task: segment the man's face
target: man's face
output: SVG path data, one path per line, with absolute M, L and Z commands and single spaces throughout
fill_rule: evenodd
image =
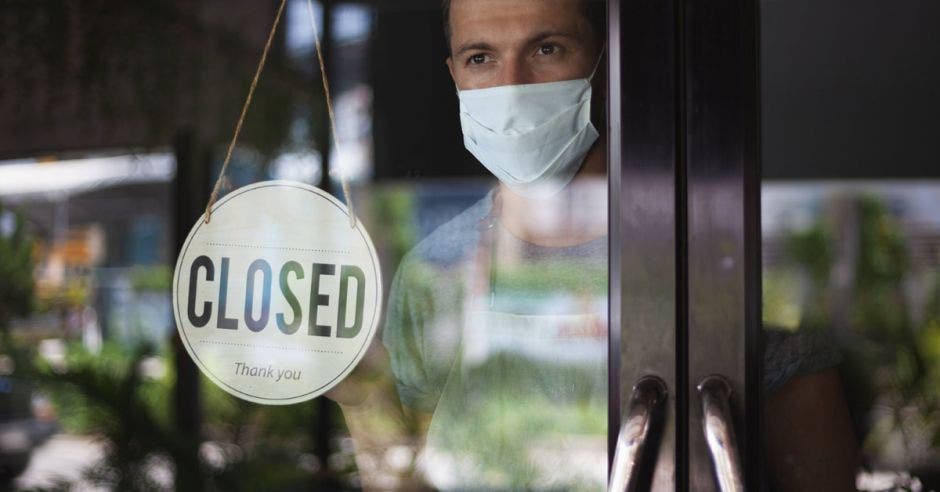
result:
M 458 89 L 464 90 L 488 88 L 498 86 L 562 81 L 588 77 L 597 61 L 598 51 L 590 25 L 580 9 L 579 0 L 453 0 L 450 13 L 451 45 L 452 56 L 446 61 Z

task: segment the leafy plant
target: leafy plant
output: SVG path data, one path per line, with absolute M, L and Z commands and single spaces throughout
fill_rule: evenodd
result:
M 106 344 L 98 354 L 90 353 L 77 343 L 69 347 L 65 362 L 59 366 L 40 361 L 35 370 L 35 376 L 58 408 L 67 409 L 60 424 L 69 432 L 96 436 L 105 449 L 105 457 L 86 472 L 86 478 L 92 483 L 116 490 L 160 490 L 168 488 L 155 470 L 169 471 L 179 478 L 184 474 L 205 490 L 290 490 L 314 488 L 325 490 L 347 490 L 351 470 L 331 470 L 323 463 L 316 463 L 310 451 L 311 432 L 317 409 L 313 402 L 283 407 L 254 405 L 232 397 L 207 380 L 202 381 L 204 435 L 184 435 L 175 428 L 170 412 L 176 378 L 166 354 L 158 354 L 145 345 L 131 352 L 115 344 Z M 164 364 L 159 377 L 146 369 L 151 364 Z
M 21 215 L 8 210 L 0 202 L 0 280 L 0 329 L 5 337 L 11 320 L 14 316 L 25 316 L 31 313 L 34 307 L 33 257 L 34 239 L 29 232 Z
M 141 347 L 128 355 L 115 346 L 108 346 L 100 354 L 93 354 L 76 345 L 69 350 L 65 363 L 61 366 L 41 362 L 37 369 L 38 380 L 48 389 L 59 408 L 68 408 L 68 415 L 63 424 L 67 429 L 97 435 L 105 447 L 105 457 L 91 469 L 86 471 L 87 478 L 96 484 L 110 486 L 117 490 L 154 490 L 166 487 L 155 479 L 152 472 L 158 462 L 170 464 L 177 472 L 186 471 L 201 473 L 201 464 L 194 460 L 198 443 L 196 436 L 182 435 L 171 430 L 164 409 L 154 405 L 144 395 L 153 392 L 156 382 L 145 380 L 139 368 L 144 359 L 153 355 L 150 347 Z M 165 386 L 157 391 L 166 392 Z
M 864 195 L 852 199 L 846 210 L 853 214 L 854 232 L 848 235 L 845 228 L 821 218 L 807 230 L 791 235 L 784 240 L 789 266 L 803 272 L 809 281 L 809 291 L 803 302 L 800 329 L 826 329 L 838 343 L 845 360 L 841 369 L 848 399 L 868 460 L 887 460 L 892 463 L 906 463 L 906 467 L 932 453 L 931 448 L 940 445 L 940 275 L 935 284 L 922 321 L 914 319 L 906 292 L 907 282 L 912 272 L 905 233 L 883 200 L 876 196 Z M 855 252 L 849 285 L 841 285 L 833 279 L 839 244 Z M 901 451 L 887 452 L 886 444 L 899 438 L 905 444 Z

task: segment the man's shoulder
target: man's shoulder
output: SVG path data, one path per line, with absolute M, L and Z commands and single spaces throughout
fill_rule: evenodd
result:
M 492 208 L 492 196 L 489 194 L 436 228 L 407 254 L 402 261 L 403 266 L 417 263 L 445 267 L 453 266 L 468 258 L 476 248 L 480 239 L 480 231 Z

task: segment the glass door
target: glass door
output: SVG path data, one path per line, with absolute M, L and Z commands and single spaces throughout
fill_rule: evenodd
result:
M 0 263 L 0 484 L 17 488 L 348 490 L 431 489 L 448 490 L 927 490 L 939 488 L 940 221 L 937 3 L 858 1 L 849 8 L 830 1 L 550 0 L 295 0 L 242 3 L 208 0 L 85 11 L 68 5 L 12 3 L 0 13 L 5 29 L 0 67 Z M 369 232 L 381 265 L 383 315 L 356 371 L 321 397 L 292 405 L 270 406 L 240 400 L 203 376 L 184 347 L 171 313 L 173 266 L 180 247 L 204 210 L 270 27 L 284 14 L 218 198 L 259 181 L 288 180 L 319 188 L 353 206 L 358 223 Z M 270 318 L 269 335 L 279 323 L 312 338 L 340 318 L 341 279 L 313 255 L 344 250 L 303 244 L 291 251 L 319 270 L 294 269 L 245 310 L 202 310 L 208 328 Z M 288 337 L 258 346 L 253 354 L 270 366 L 280 363 Z M 316 51 L 321 50 L 332 95 L 325 94 Z M 231 248 L 262 253 L 258 244 L 219 240 Z M 264 270 L 237 288 L 267 282 Z M 252 311 L 270 301 L 270 313 Z
M 612 354 L 612 388 L 620 405 L 611 415 L 620 416 L 619 431 L 612 471 L 612 487 L 634 490 L 716 490 L 738 490 L 757 483 L 757 434 L 760 361 L 759 187 L 755 6 L 747 2 L 611 2 L 611 42 L 620 65 L 611 70 L 612 131 L 620 145 L 611 155 L 611 236 L 616 246 L 611 255 L 612 345 L 617 352 Z
M 934 224 L 940 205 L 935 192 L 938 87 L 940 77 L 934 32 L 940 13 L 931 2 L 862 3 L 849 10 L 826 2 L 621 2 L 611 2 L 611 120 L 612 141 L 622 144 L 611 151 L 611 262 L 611 429 L 618 428 L 620 438 L 612 443 L 612 487 L 633 490 L 929 490 L 935 489 L 936 461 L 933 331 L 936 288 Z
M 376 180 L 356 186 L 354 196 L 372 197 L 372 216 L 362 216 L 387 251 L 388 294 L 383 327 L 361 369 L 329 395 L 338 403 L 356 449 L 356 460 L 365 488 L 429 488 L 443 490 L 514 490 L 525 489 L 604 490 L 607 478 L 608 376 L 608 267 L 606 73 L 606 2 L 520 2 L 513 0 L 456 0 L 449 2 L 377 3 L 374 83 Z
M 856 2 L 848 9 L 836 2 L 764 1 L 760 2 L 762 209 L 763 320 L 765 353 L 762 437 L 766 472 L 778 490 L 804 490 L 818 484 L 829 490 L 936 490 L 940 452 L 937 428 L 936 336 L 937 280 L 936 218 L 940 212 L 937 190 L 940 93 L 940 45 L 937 40 L 940 5 L 930 1 Z M 788 353 L 793 363 L 780 363 Z

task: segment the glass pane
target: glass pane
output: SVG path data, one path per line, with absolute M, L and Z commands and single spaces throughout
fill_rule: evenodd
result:
M 604 55 L 606 2 L 518 2 L 514 0 L 453 0 L 446 39 L 440 2 L 313 2 L 290 0 L 222 183 L 220 196 L 263 180 L 290 180 L 316 186 L 345 201 L 342 178 L 350 182 L 350 204 L 374 242 L 384 278 L 383 321 L 363 360 L 350 376 L 322 397 L 295 405 L 265 406 L 238 399 L 198 372 L 176 330 L 171 291 L 179 246 L 207 204 L 278 3 L 170 2 L 157 8 L 128 3 L 92 15 L 68 5 L 13 3 L 0 14 L 4 35 L 0 52 L 0 134 L 8 136 L 0 146 L 0 424 L 0 481 L 20 489 L 75 488 L 182 490 L 535 489 L 604 490 L 607 476 L 608 225 Z M 314 21 L 322 41 L 335 116 L 334 140 L 315 50 Z
M 604 2 L 592 2 L 585 11 L 573 1 L 553 10 L 548 3 L 452 1 L 449 46 L 438 29 L 443 13 L 436 7 L 424 10 L 386 5 L 378 8 L 373 70 L 376 180 L 357 185 L 353 195 L 372 201 L 363 219 L 384 245 L 389 282 L 384 333 L 367 370 L 342 385 L 356 405 L 340 404 L 355 443 L 362 484 L 381 487 L 420 483 L 441 490 L 543 488 L 599 490 L 605 488 L 607 448 L 607 188 L 603 130 L 603 74 L 591 75 L 601 60 L 600 41 L 604 35 Z M 395 398 L 375 400 L 384 386 L 394 387 L 402 412 L 395 415 Z M 535 37 L 561 25 L 574 36 Z
M 935 115 L 940 106 L 940 54 L 935 37 L 940 10 L 934 1 L 856 2 L 849 11 L 836 2 L 768 1 L 761 1 L 763 149 L 765 180 L 763 186 L 763 310 L 766 343 L 764 441 L 770 481 L 776 490 L 836 489 L 885 490 L 933 490 L 939 487 L 940 467 L 936 347 L 938 256 L 936 242 L 940 201 L 935 137 L 940 131 Z

